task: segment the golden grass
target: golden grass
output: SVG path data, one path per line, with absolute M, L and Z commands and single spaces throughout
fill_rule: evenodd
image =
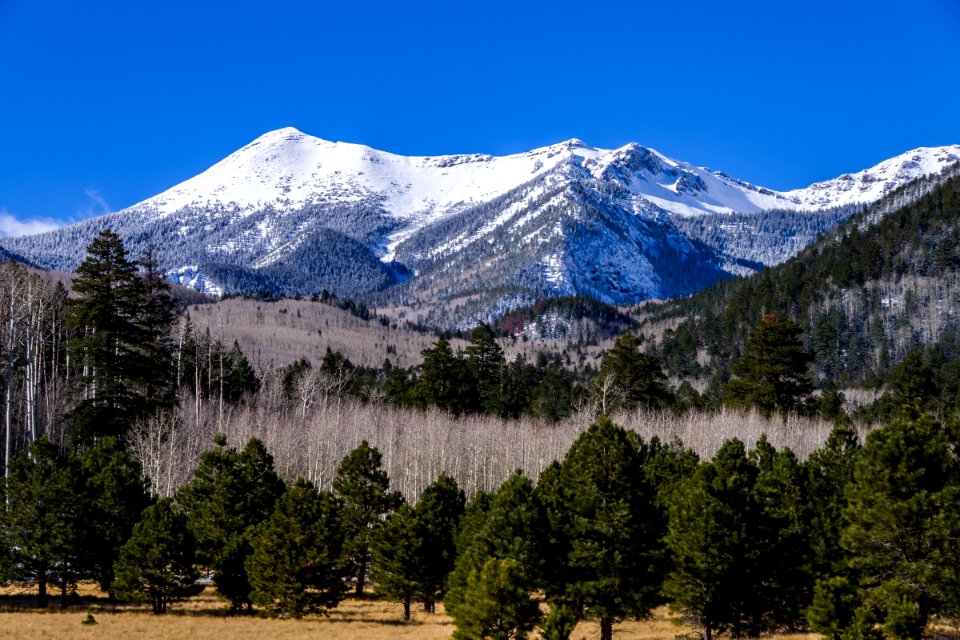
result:
M 22 598 L 35 596 L 35 590 L 11 587 L 0 590 L 0 636 L 6 640 L 60 640 L 65 639 L 128 640 L 208 640 L 389 640 L 398 639 L 421 640 L 448 640 L 453 632 L 453 623 L 439 605 L 436 615 L 413 609 L 411 622 L 403 623 L 401 605 L 382 601 L 347 599 L 326 616 L 313 616 L 300 620 L 274 620 L 228 614 L 224 603 L 209 589 L 199 596 L 188 601 L 174 604 L 166 615 L 154 616 L 145 606 L 110 606 L 92 586 L 81 585 L 77 593 L 86 600 L 63 611 L 56 608 L 56 598 L 51 596 L 51 607 L 45 612 L 23 606 L 33 601 Z M 661 607 L 650 620 L 622 622 L 614 627 L 617 640 L 674 640 L 677 635 L 692 632 L 691 628 L 679 624 Z M 571 640 L 592 640 L 600 636 L 596 622 L 583 622 L 576 627 Z M 808 635 L 777 636 L 777 640 L 815 640 L 818 636 Z M 81 623 L 90 612 L 98 624 L 88 626 Z
M 273 620 L 247 616 L 232 616 L 227 613 L 225 603 L 209 590 L 194 599 L 172 605 L 167 614 L 160 616 L 152 614 L 147 607 L 113 606 L 102 600 L 88 601 L 81 605 L 74 605 L 62 612 L 56 606 L 56 599 L 51 597 L 51 607 L 46 611 L 17 609 L 0 613 L 0 636 L 6 640 L 57 640 L 67 638 L 110 640 L 128 639 L 143 640 L 191 640 L 195 639 L 238 640 L 301 640 L 321 638 L 327 640 L 385 640 L 394 638 L 423 640 L 448 639 L 452 633 L 452 624 L 448 616 L 414 611 L 410 623 L 402 622 L 402 606 L 374 600 L 345 600 L 327 616 L 313 616 L 300 620 Z M 90 612 L 98 624 L 89 626 L 81 623 Z M 4 590 L 9 594 L 35 594 L 19 590 Z M 89 588 L 81 588 L 81 595 L 90 594 Z

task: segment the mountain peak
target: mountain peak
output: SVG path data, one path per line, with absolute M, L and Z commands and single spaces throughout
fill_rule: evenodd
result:
M 296 128 L 291 126 L 288 126 L 266 132 L 254 140 L 254 142 L 275 140 L 292 139 L 298 139 L 306 137 L 308 136 Z
M 791 255 L 815 236 L 787 217 L 790 234 L 768 234 L 755 242 L 726 246 L 730 213 L 743 214 L 735 225 L 743 236 L 761 228 L 768 217 L 751 215 L 772 210 L 816 211 L 875 200 L 918 177 L 959 166 L 960 146 L 914 149 L 861 172 L 786 193 L 771 191 L 667 156 L 633 141 L 616 149 L 597 149 L 576 138 L 507 156 L 468 154 L 427 157 L 403 156 L 352 143 L 322 140 L 289 126 L 267 132 L 191 179 L 111 217 L 109 223 L 137 251 L 145 237 L 164 248 L 159 258 L 172 277 L 214 291 L 261 290 L 308 293 L 327 288 L 346 295 L 364 295 L 397 283 L 396 300 L 428 299 L 441 289 L 447 297 L 487 290 L 486 303 L 477 298 L 477 312 L 531 302 L 530 296 L 583 293 L 616 303 L 685 294 L 725 276 Z M 102 219 L 59 231 L 50 240 L 9 239 L 0 244 L 39 264 L 65 270 L 76 268 L 89 238 L 105 223 Z M 843 211 L 813 218 L 837 221 Z
M 563 146 L 569 149 L 581 148 L 590 149 L 594 149 L 582 140 L 578 138 L 572 138 L 560 143 L 560 146 Z

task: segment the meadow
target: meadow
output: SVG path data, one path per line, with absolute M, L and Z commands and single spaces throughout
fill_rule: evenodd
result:
M 287 620 L 230 615 L 223 601 L 210 588 L 189 601 L 174 604 L 166 615 L 153 615 L 147 606 L 111 605 L 93 586 L 81 585 L 78 590 L 78 602 L 62 611 L 54 604 L 44 612 L 34 607 L 35 595 L 33 590 L 22 587 L 7 587 L 0 591 L 0 636 L 6 640 L 60 640 L 64 639 L 129 640 L 187 640 L 216 638 L 235 640 L 301 640 L 321 638 L 325 640 L 447 640 L 454 631 L 452 620 L 443 613 L 442 604 L 433 615 L 413 608 L 411 622 L 402 622 L 402 608 L 399 604 L 368 598 L 363 600 L 348 598 L 326 616 L 312 616 L 299 620 Z M 678 623 L 665 608 L 660 608 L 650 620 L 624 622 L 615 626 L 615 637 L 621 640 L 671 640 L 691 633 L 692 629 Z M 581 622 L 570 637 L 574 640 L 589 640 L 600 635 L 595 622 Z M 809 636 L 783 636 L 777 640 L 791 640 L 817 637 Z M 94 617 L 96 624 L 83 624 L 89 613 Z

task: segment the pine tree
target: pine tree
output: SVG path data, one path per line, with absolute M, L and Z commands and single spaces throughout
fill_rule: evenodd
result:
M 725 442 L 711 462 L 702 462 L 693 475 L 681 481 L 671 495 L 668 532 L 665 540 L 673 558 L 673 567 L 664 584 L 664 592 L 671 601 L 671 606 L 702 627 L 706 640 L 712 640 L 714 632 L 729 630 L 737 638 L 743 634 L 749 621 L 749 615 L 758 586 L 751 578 L 755 564 L 750 553 L 753 536 L 753 492 L 757 471 L 748 458 L 743 444 L 738 439 Z
M 666 377 L 663 372 L 661 361 L 655 357 L 640 352 L 641 341 L 632 333 L 628 332 L 620 336 L 609 351 L 604 355 L 593 393 L 601 398 L 601 409 L 606 415 L 619 408 L 630 410 L 637 407 L 654 408 L 664 408 L 673 403 L 673 397 L 666 385 Z
M 805 612 L 811 630 L 835 640 L 842 640 L 845 636 L 856 638 L 858 634 L 850 633 L 857 611 L 861 603 L 857 588 L 844 576 L 837 576 L 819 578 L 816 583 L 811 604 Z
M 444 598 L 447 578 L 455 566 L 457 555 L 456 538 L 465 507 L 465 495 L 452 477 L 442 474 L 426 488 L 419 498 L 415 510 L 418 527 L 418 537 L 422 541 L 418 588 L 415 594 L 422 600 L 427 611 L 433 613 L 435 602 Z
M 322 612 L 337 605 L 344 595 L 346 578 L 351 567 L 343 561 L 344 533 L 339 502 L 332 494 L 318 491 L 312 484 L 301 478 L 288 488 L 279 499 L 269 520 L 256 527 L 252 536 L 252 551 L 245 564 L 251 587 L 251 600 L 268 615 L 299 618 L 309 613 Z
M 447 591 L 444 601 L 447 611 L 452 612 L 462 604 L 469 575 L 480 570 L 489 558 L 510 559 L 517 561 L 518 579 L 523 581 L 531 591 L 542 582 L 545 549 L 546 519 L 534 495 L 534 487 L 530 479 L 518 471 L 512 474 L 492 496 L 476 498 L 464 519 L 457 546 L 458 555 L 452 571 L 447 580 Z
M 603 417 L 578 438 L 568 452 L 559 470 L 557 507 L 561 512 L 554 520 L 566 528 L 561 533 L 568 547 L 561 585 L 554 585 L 547 592 L 559 592 L 562 601 L 578 603 L 589 617 L 599 621 L 601 640 L 611 640 L 614 623 L 628 616 L 645 617 L 659 602 L 664 562 L 660 520 L 655 503 L 655 489 L 646 481 L 641 455 L 626 431 Z
M 841 419 L 836 424 L 825 444 L 811 454 L 806 463 L 809 510 L 809 533 L 812 554 L 812 573 L 819 579 L 826 579 L 843 573 L 847 570 L 848 556 L 840 544 L 841 535 L 846 523 L 842 514 L 847 502 L 847 489 L 852 480 L 856 461 L 861 449 L 857 436 L 847 420 Z
M 230 351 L 225 355 L 224 370 L 224 396 L 227 401 L 236 403 L 246 396 L 254 394 L 260 389 L 261 381 L 235 339 Z
M 960 533 L 960 493 L 955 436 L 930 417 L 926 416 L 915 420 L 902 420 L 870 433 L 856 465 L 844 515 L 848 523 L 841 540 L 844 547 L 851 555 L 850 566 L 859 573 L 864 606 L 878 612 L 886 635 L 895 638 L 919 639 L 931 615 L 943 608 L 956 607 L 943 594 L 956 594 L 953 571 L 958 558 L 953 548 Z
M 187 526 L 185 515 L 179 511 L 170 498 L 161 500 L 144 510 L 141 519 L 134 527 L 131 536 L 123 546 L 114 569 L 116 576 L 114 587 L 119 597 L 133 600 L 150 602 L 155 614 L 165 613 L 169 604 L 192 596 L 203 590 L 203 585 L 197 583 L 199 574 L 194 565 L 195 557 L 195 542 Z
M 420 377 L 414 389 L 414 394 L 420 407 L 436 406 L 458 415 L 468 411 L 473 405 L 471 398 L 473 391 L 463 361 L 452 352 L 449 342 L 441 335 L 432 348 L 422 350 L 423 361 L 420 367 Z
M 540 636 L 542 640 L 569 640 L 573 632 L 576 625 L 576 617 L 574 613 L 568 606 L 554 603 L 549 606 L 549 610 L 542 622 L 540 628 Z
M 728 383 L 724 391 L 724 402 L 730 406 L 739 407 L 756 407 L 766 414 L 807 410 L 806 402 L 812 390 L 812 384 L 808 377 L 808 366 L 812 358 L 804 349 L 799 337 L 802 332 L 799 326 L 782 313 L 764 315 L 758 326 L 752 331 L 745 344 L 743 356 L 731 365 L 735 378 Z
M 404 606 L 404 619 L 409 621 L 411 601 L 420 600 L 428 612 L 434 612 L 434 603 L 443 597 L 445 580 L 452 569 L 456 558 L 455 539 L 458 525 L 464 510 L 464 495 L 451 477 L 443 475 L 426 488 L 415 508 L 404 503 L 374 534 L 371 541 L 372 562 L 371 573 L 378 596 L 400 600 Z
M 549 363 L 543 371 L 541 380 L 530 391 L 529 406 L 524 409 L 533 416 L 542 417 L 551 422 L 557 422 L 569 415 L 575 406 L 583 389 L 576 384 L 572 373 L 568 371 L 557 360 Z
M 137 324 L 142 328 L 144 339 L 140 346 L 144 357 L 144 382 L 143 397 L 150 406 L 147 411 L 152 412 L 160 408 L 168 408 L 174 405 L 176 378 L 173 359 L 174 348 L 171 337 L 171 330 L 177 317 L 177 305 L 171 296 L 169 283 L 161 270 L 151 245 L 149 243 L 140 258 L 139 264 L 142 269 L 143 297 L 139 310 Z
M 397 508 L 401 502 L 400 493 L 389 490 L 389 478 L 381 466 L 382 456 L 378 449 L 370 446 L 365 440 L 355 449 L 342 459 L 333 482 L 333 490 L 343 501 L 343 522 L 347 536 L 346 552 L 353 566 L 353 574 L 356 580 L 356 597 L 362 597 L 370 561 L 370 540 L 375 530 L 381 526 L 386 516 Z
M 505 362 L 503 351 L 496 341 L 496 337 L 489 325 L 480 322 L 472 331 L 464 353 L 475 391 L 476 401 L 475 411 L 496 415 L 500 414 L 502 407 L 502 379 Z
M 809 529 L 810 514 L 804 470 L 794 454 L 788 449 L 777 451 L 763 435 L 750 456 L 758 472 L 753 497 L 755 513 L 750 553 L 753 557 L 754 566 L 753 581 L 758 587 L 749 616 L 749 633 L 756 634 L 773 629 L 798 629 L 804 620 L 804 611 L 811 600 L 815 578 L 811 565 L 813 561 Z
M 149 504 L 149 497 L 140 466 L 115 438 L 104 438 L 79 457 L 87 502 L 82 533 L 85 537 L 84 554 L 93 571 L 93 576 L 104 590 L 113 598 L 114 566 L 119 557 L 122 546 L 129 538 L 136 523 L 140 520 L 142 512 Z
M 251 588 L 245 569 L 246 557 L 251 553 L 250 538 L 251 528 L 267 520 L 272 513 L 276 501 L 283 490 L 283 484 L 274 470 L 272 458 L 259 440 L 252 438 L 241 453 L 227 447 L 224 436 L 217 436 L 215 448 L 202 454 L 192 482 L 180 491 L 177 498 L 186 508 L 189 526 L 197 541 L 199 561 L 214 569 L 214 582 L 220 595 L 229 600 L 234 611 L 251 606 L 250 595 Z
M 75 377 L 78 406 L 69 414 L 77 442 L 90 441 L 101 435 L 122 436 L 135 420 L 149 413 L 160 390 L 169 387 L 171 370 L 154 360 L 156 347 L 162 344 L 162 333 L 170 328 L 157 325 L 159 304 L 148 308 L 144 280 L 138 276 L 136 266 L 129 258 L 119 236 L 105 228 L 91 243 L 86 257 L 79 267 L 73 285 L 75 297 L 68 301 L 69 325 L 73 337 L 67 346 L 78 369 Z M 145 316 L 151 320 L 144 324 Z
M 874 404 L 867 413 L 868 417 L 882 420 L 899 414 L 908 417 L 917 418 L 920 411 L 934 409 L 941 393 L 939 381 L 944 377 L 935 374 L 929 363 L 925 362 L 923 350 L 918 348 L 907 354 L 901 362 L 891 368 L 884 384 L 885 390 L 882 396 Z
M 511 558 L 500 559 L 491 557 L 485 560 L 479 570 L 473 569 L 468 576 L 461 604 L 451 612 L 455 627 L 453 640 L 522 640 L 535 628 L 540 616 L 538 603 L 530 595 L 524 573 L 518 562 Z
M 401 601 L 404 609 L 403 618 L 409 622 L 411 614 L 411 603 L 420 589 L 420 579 L 423 570 L 425 545 L 420 529 L 420 523 L 413 508 L 408 504 L 404 503 L 387 519 L 384 525 L 374 535 L 371 541 L 371 578 L 374 582 L 377 596 Z
M 3 518 L 6 542 L 12 550 L 16 577 L 22 582 L 34 582 L 38 589 L 38 607 L 47 606 L 47 588 L 50 582 L 59 579 L 63 595 L 72 582 L 77 581 L 82 549 L 79 525 L 84 508 L 83 495 L 78 482 L 80 478 L 78 470 L 47 439 L 38 439 L 30 448 L 13 459 L 6 487 L 8 506 Z

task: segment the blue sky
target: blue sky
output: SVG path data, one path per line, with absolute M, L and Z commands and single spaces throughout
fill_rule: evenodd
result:
M 599 147 L 615 147 L 634 140 L 675 158 L 711 167 L 770 188 L 792 188 L 860 169 L 914 147 L 960 143 L 960 3 L 955 0 L 755 2 L 565 2 L 362 2 L 71 2 L 0 0 L 0 231 L 18 232 L 45 221 L 60 224 L 128 206 L 189 178 L 266 131 L 288 125 L 326 139 L 357 142 L 397 153 L 423 155 L 460 152 L 513 153 L 575 137 Z

